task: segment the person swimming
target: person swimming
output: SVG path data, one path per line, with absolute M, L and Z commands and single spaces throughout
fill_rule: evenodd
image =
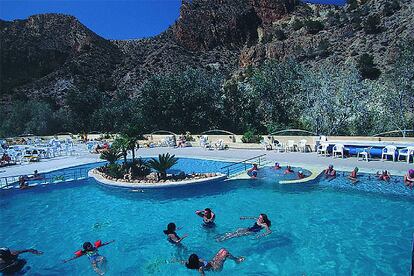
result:
M 204 222 L 203 226 L 208 227 L 214 227 L 215 225 L 215 221 L 214 223 L 215 217 L 215 212 L 214 214 L 210 208 L 205 208 L 205 210 L 203 211 L 199 211 L 201 210 L 196 211 L 196 214 L 201 217 L 203 218 L 203 222 Z
M 348 177 L 348 179 L 349 179 L 354 183 L 352 184 L 356 184 L 359 180 L 357 179 L 358 175 L 357 174 L 359 170 L 358 166 L 357 168 L 356 166 L 353 171 L 352 171 Z
M 40 255 L 44 253 L 43 252 L 33 249 L 16 250 L 12 251 L 8 248 L 0 248 L 0 273 L 3 275 L 15 275 L 15 273 L 18 273 L 22 271 L 27 262 L 25 259 L 21 259 L 20 260 L 19 255 L 23 253 L 31 253 L 36 255 Z
M 285 170 L 284 173 L 285 174 L 290 174 L 294 172 L 290 165 L 288 165 Z
M 106 258 L 103 256 L 99 254 L 98 249 L 99 248 L 114 242 L 115 240 L 110 241 L 108 242 L 102 243 L 100 239 L 93 244 L 89 242 L 85 242 L 82 246 L 83 250 L 79 250 L 75 252 L 75 256 L 69 259 L 62 261 L 65 263 L 78 258 L 82 256 L 86 255 L 91 263 L 93 270 L 99 275 L 104 275 L 105 273 Z
M 305 176 L 303 172 L 304 171 L 299 170 L 297 175 L 299 179 L 301 179 L 305 178 Z
M 216 238 L 216 241 L 221 242 L 230 239 L 243 236 L 249 235 L 256 234 L 256 238 L 258 238 L 266 236 L 270 234 L 271 234 L 270 225 L 271 227 L 271 222 L 268 218 L 266 214 L 260 214 L 258 218 L 254 217 L 240 217 L 241 220 L 252 219 L 256 220 L 256 221 L 253 225 L 253 226 L 246 228 L 240 228 L 233 232 L 225 233 L 225 234 L 221 236 Z M 266 232 L 262 234 L 257 234 L 258 233 L 265 228 Z
M 331 180 L 335 178 L 336 178 L 336 171 L 333 166 L 334 165 L 329 165 L 327 169 L 324 171 L 325 177 L 326 178 L 330 178 Z
M 275 162 L 274 169 L 278 170 L 282 168 L 281 167 L 279 163 L 277 162 Z
M 199 258 L 196 254 L 190 254 L 188 261 L 183 262 L 188 269 L 198 270 L 201 275 L 205 275 L 203 271 L 211 271 L 218 272 L 222 270 L 225 262 L 227 258 L 231 259 L 237 263 L 241 263 L 246 258 L 239 256 L 241 257 L 234 257 L 227 249 L 223 248 L 217 252 L 215 256 L 211 261 L 207 261 Z
M 167 225 L 167 229 L 162 232 L 167 235 L 167 239 L 170 243 L 175 244 L 181 244 L 181 241 L 185 238 L 189 236 L 186 234 L 182 237 L 181 238 L 177 235 L 176 230 L 181 230 L 176 227 L 175 223 L 170 223 Z

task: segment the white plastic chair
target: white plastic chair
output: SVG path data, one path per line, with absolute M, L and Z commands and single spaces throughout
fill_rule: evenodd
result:
M 272 145 L 268 142 L 264 140 L 263 139 L 260 143 L 262 146 L 264 150 L 270 150 L 272 149 Z
M 317 149 L 317 154 L 325 155 L 325 157 L 327 156 L 328 152 L 327 147 L 328 149 L 328 145 L 327 143 L 323 143 L 319 145 Z
M 390 145 L 389 145 L 384 148 L 383 147 L 381 160 L 384 161 L 384 156 L 386 161 L 387 157 L 388 156 L 392 156 L 394 162 L 395 160 L 395 154 L 397 151 L 397 150 L 396 146 Z
M 398 161 L 400 161 L 400 157 L 405 157 L 408 164 L 410 161 L 410 157 L 413 157 L 413 163 L 414 161 L 414 146 L 409 146 L 409 147 L 402 149 L 398 150 Z
M 204 135 L 200 137 L 200 146 L 206 149 L 207 149 L 211 148 L 211 144 L 208 141 L 208 136 L 206 135 Z
M 306 146 L 307 140 L 303 139 L 299 141 L 298 146 L 298 150 L 301 152 L 306 152 L 306 150 L 307 144 Z
M 225 146 L 224 145 L 224 141 L 222 139 L 218 140 L 215 144 L 215 148 L 218 150 L 224 150 Z
M 294 140 L 288 140 L 286 146 L 285 150 L 286 152 L 295 151 L 295 144 Z
M 335 144 L 333 148 L 333 157 L 336 157 L 337 155 L 341 155 L 342 158 L 344 158 L 344 145 L 342 144 Z
M 357 153 L 357 159 L 359 159 L 360 155 L 362 156 L 362 160 L 364 160 L 365 159 L 368 163 L 370 156 L 371 158 L 370 152 L 372 147 L 367 147 L 369 148 L 364 148 L 363 151 Z

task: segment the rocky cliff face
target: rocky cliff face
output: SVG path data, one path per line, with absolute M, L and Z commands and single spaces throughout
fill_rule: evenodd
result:
M 0 81 L 0 100 L 36 98 L 50 100 L 62 106 L 65 94 L 72 89 L 83 91 L 92 89 L 110 94 L 118 90 L 126 91 L 132 95 L 138 93 L 143 82 L 154 74 L 171 73 L 189 67 L 200 67 L 220 72 L 226 76 L 241 68 L 259 64 L 267 59 L 279 59 L 294 58 L 311 66 L 318 64 L 320 60 L 329 59 L 339 63 L 354 60 L 364 52 L 374 56 L 375 61 L 383 70 L 393 63 L 398 42 L 403 38 L 414 37 L 414 0 L 371 0 L 355 8 L 302 4 L 297 0 L 184 0 L 182 6 L 180 16 L 173 26 L 160 35 L 148 39 L 121 41 L 111 41 L 103 39 L 84 26 L 75 17 L 56 14 L 34 15 L 25 20 L 0 21 L 1 64 Z M 369 17 L 379 18 L 378 28 L 366 31 Z

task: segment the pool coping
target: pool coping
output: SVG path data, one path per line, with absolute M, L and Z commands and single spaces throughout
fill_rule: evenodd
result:
M 186 186 L 204 184 L 212 182 L 219 181 L 227 179 L 227 175 L 221 174 L 214 176 L 206 178 L 185 180 L 177 182 L 171 182 L 167 180 L 166 182 L 148 183 L 131 182 L 111 180 L 105 178 L 101 175 L 95 172 L 95 169 L 93 169 L 88 172 L 88 176 L 95 179 L 99 183 L 104 185 L 109 186 L 124 188 L 152 189 L 161 188 L 165 188 Z

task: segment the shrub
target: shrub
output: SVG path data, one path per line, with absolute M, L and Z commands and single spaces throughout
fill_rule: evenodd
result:
M 302 21 L 295 19 L 292 24 L 292 28 L 296 31 L 301 29 L 304 25 L 304 23 Z
M 356 0 L 347 0 L 347 4 L 349 9 L 352 10 L 356 9 L 357 7 L 358 9 L 358 1 Z
M 287 37 L 284 31 L 280 29 L 278 29 L 274 32 L 276 33 L 274 34 L 277 40 L 282 41 L 286 39 Z
M 372 15 L 368 17 L 364 24 L 364 30 L 366 34 L 376 34 L 381 32 L 382 30 L 381 25 L 380 27 L 381 21 L 381 20 L 379 16 L 377 15 Z
M 401 9 L 401 7 L 398 1 L 394 0 L 395 1 L 386 2 L 384 5 L 383 10 L 382 12 L 384 16 L 390 16 L 394 14 L 395 12 L 396 11 Z
M 109 164 L 106 168 L 105 173 L 113 178 L 118 179 L 119 179 L 123 178 L 124 174 L 124 171 L 121 165 L 114 163 L 113 164 Z
M 316 34 L 324 28 L 324 24 L 322 22 L 315 20 L 306 20 L 304 24 L 304 25 L 306 29 L 309 34 Z
M 129 164 L 132 171 L 132 174 L 133 178 L 138 177 L 144 177 L 150 174 L 151 173 L 151 169 L 148 166 L 147 162 L 144 160 L 140 158 Z
M 259 135 L 254 134 L 254 132 L 250 130 L 246 132 L 243 135 L 242 139 L 241 139 L 243 143 L 260 143 L 260 142 L 262 139 L 263 138 Z
M 358 68 L 363 79 L 377 80 L 381 73 L 381 72 L 376 66 L 373 61 L 374 57 L 370 55 L 365 53 L 363 54 L 362 54 L 358 60 L 357 64 L 357 68 Z

